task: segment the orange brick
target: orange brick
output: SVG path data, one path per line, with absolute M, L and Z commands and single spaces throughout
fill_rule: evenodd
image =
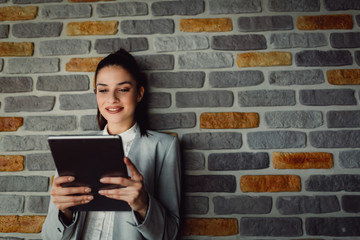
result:
M 0 21 L 19 21 L 35 19 L 38 11 L 38 7 L 32 6 L 22 7 L 16 6 L 13 6 L 9 7 L 0 7 Z
M 254 175 L 250 176 L 248 175 L 246 176 L 242 176 L 240 182 L 240 187 L 243 192 L 286 192 L 301 191 L 301 184 L 300 177 L 296 175 Z
M 73 58 L 68 62 L 67 62 L 65 67 L 66 71 L 73 72 L 93 72 L 95 71 L 98 64 L 103 58 L 101 57 L 94 57 L 90 58 Z
M 5 131 L 17 131 L 19 127 L 21 127 L 23 124 L 23 118 L 21 117 L 0 117 L 0 132 Z
M 26 233 L 40 233 L 42 228 L 42 226 L 45 220 L 46 216 L 19 216 L 10 215 L 6 216 L 0 216 L 0 232 L 7 233 L 13 232 Z
M 200 127 L 206 129 L 228 129 L 249 128 L 254 128 L 259 126 L 259 117 L 258 113 L 253 113 L 231 112 L 223 112 L 221 113 L 202 113 L 200 117 Z
M 289 52 L 279 52 L 276 51 L 272 52 L 253 52 L 238 54 L 237 61 L 237 65 L 240 67 L 256 67 L 277 66 L 287 66 L 292 64 L 292 60 L 291 53 Z
M 360 69 L 339 69 L 337 70 L 328 70 L 327 73 L 328 82 L 331 84 L 336 85 L 356 85 L 360 84 Z
M 217 18 L 213 19 L 180 19 L 180 31 L 187 32 L 219 32 L 232 31 L 232 22 L 230 18 Z
M 24 169 L 24 156 L 16 155 L 7 155 L 9 156 L 4 155 L 0 155 L 0 171 L 7 171 L 11 172 L 16 171 L 23 171 Z
M 303 169 L 320 168 L 329 169 L 333 167 L 333 154 L 322 152 L 304 153 L 306 152 L 295 153 L 273 152 L 272 156 L 273 158 L 273 164 L 274 168 L 279 169 Z
M 66 31 L 67 35 L 71 36 L 88 35 L 113 35 L 117 33 L 117 31 L 118 21 L 90 21 L 86 22 L 74 22 L 68 23 L 66 27 Z
M 331 15 L 309 16 L 302 16 L 298 17 L 296 21 L 296 25 L 299 30 L 316 30 L 337 29 L 351 29 L 353 28 L 353 24 L 352 15 L 345 14 L 343 15 Z
M 0 216 L 0 232 L 4 233 L 17 232 L 18 232 L 20 228 L 19 218 L 20 217 L 11 215 L 9 216 Z
M 29 42 L 15 43 L 17 42 L 1 42 L 0 45 L 0 56 L 32 56 L 33 54 L 34 48 L 34 44 Z
M 178 138 L 178 134 L 175 132 L 162 132 L 164 133 L 174 137 Z
M 187 236 L 194 235 L 217 236 L 227 236 L 234 235 L 238 234 L 238 223 L 237 219 L 227 218 L 187 218 L 185 220 L 184 227 L 182 235 Z

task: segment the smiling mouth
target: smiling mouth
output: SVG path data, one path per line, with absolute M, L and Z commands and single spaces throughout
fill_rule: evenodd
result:
M 122 111 L 123 107 L 118 107 L 116 108 L 106 108 L 106 110 L 110 113 L 116 113 Z

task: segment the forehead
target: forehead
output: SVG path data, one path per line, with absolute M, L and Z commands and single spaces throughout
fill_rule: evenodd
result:
M 123 81 L 131 82 L 135 82 L 135 81 L 131 75 L 126 69 L 119 66 L 108 66 L 103 68 L 97 73 L 96 80 L 97 83 L 104 82 L 125 82 Z

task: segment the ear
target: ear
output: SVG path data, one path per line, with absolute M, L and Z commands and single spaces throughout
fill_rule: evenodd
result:
M 145 91 L 143 86 L 141 86 L 138 90 L 137 102 L 140 102 L 142 99 L 144 95 L 144 91 Z

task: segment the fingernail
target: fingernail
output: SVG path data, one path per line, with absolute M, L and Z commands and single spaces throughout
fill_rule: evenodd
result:
M 85 192 L 87 193 L 91 192 L 91 189 L 89 188 L 85 188 Z
M 88 196 L 87 199 L 89 200 L 93 200 L 93 196 Z
M 73 177 L 70 177 L 69 176 L 68 181 L 72 181 L 76 178 Z
M 104 194 L 104 192 L 105 191 L 101 190 L 100 189 L 99 194 Z

